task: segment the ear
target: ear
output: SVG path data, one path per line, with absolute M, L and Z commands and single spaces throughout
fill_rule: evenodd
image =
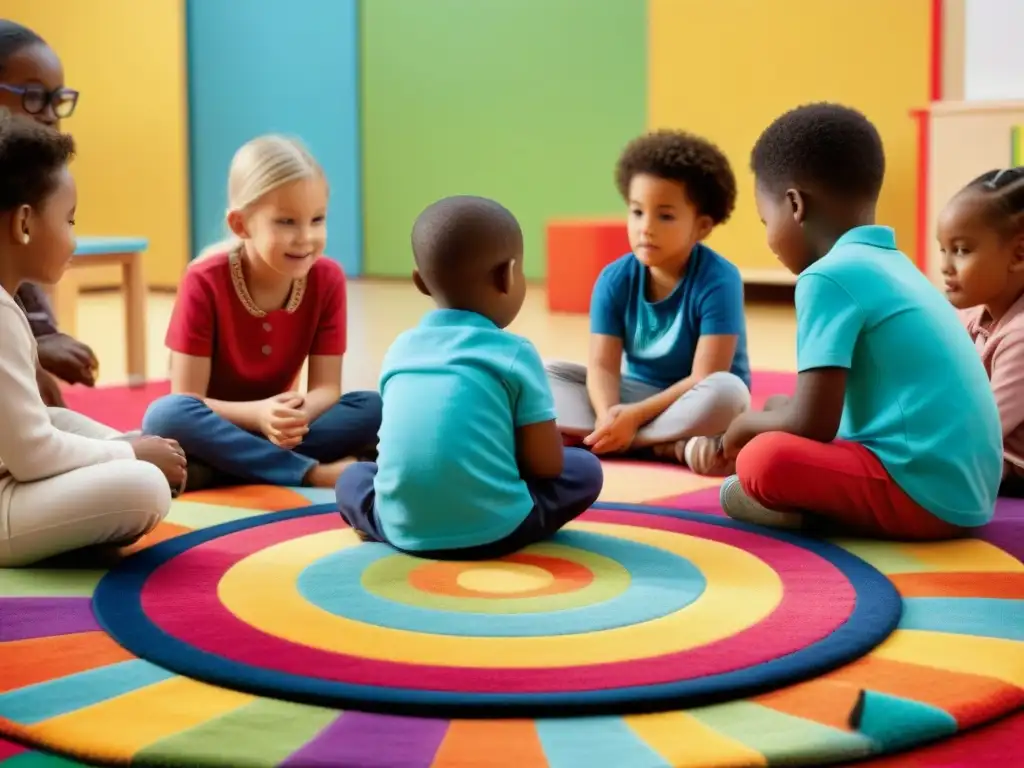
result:
M 232 210 L 228 212 L 226 220 L 231 233 L 240 238 L 248 239 L 249 236 L 244 217 L 240 211 Z
M 1024 233 L 1020 233 L 1015 238 L 1012 244 L 1012 253 L 1009 266 L 1010 273 L 1019 273 L 1024 272 Z
M 27 205 L 22 205 L 15 209 L 11 215 L 10 224 L 10 235 L 13 242 L 17 244 L 27 245 L 30 240 L 31 207 Z
M 702 241 L 709 236 L 714 227 L 714 223 L 710 216 L 702 215 L 696 219 L 695 225 L 697 238 L 697 241 Z
M 512 259 L 495 267 L 494 272 L 494 277 L 495 287 L 499 293 L 506 295 L 510 293 L 515 283 L 515 271 L 516 259 Z
M 431 296 L 430 291 L 417 269 L 413 270 L 412 277 L 414 285 L 420 293 L 426 296 Z
M 786 190 L 785 197 L 792 216 L 798 225 L 802 225 L 806 218 L 806 200 L 802 192 L 796 189 L 791 188 Z

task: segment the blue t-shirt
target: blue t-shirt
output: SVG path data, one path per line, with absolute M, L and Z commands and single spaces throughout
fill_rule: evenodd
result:
M 967 527 L 982 525 L 992 518 L 1002 470 L 1002 436 L 998 411 L 985 370 L 952 305 L 896 246 L 893 230 L 879 226 L 864 226 L 848 231 L 827 255 L 800 274 L 796 288 L 798 371 L 835 367 L 848 369 L 847 388 L 838 437 L 864 445 L 874 453 L 897 484 L 918 504 L 949 523 Z
M 426 315 L 418 326 L 399 335 L 384 357 L 380 384 L 384 412 L 379 433 L 378 470 L 375 480 L 376 512 L 383 532 L 394 545 L 405 550 L 458 549 L 496 542 L 514 531 L 529 515 L 535 503 L 520 473 L 516 455 L 516 428 L 555 419 L 554 402 L 542 362 L 532 342 L 503 330 L 481 315 L 461 310 L 435 310 Z
M 616 337 L 623 341 L 626 375 L 661 389 L 667 388 L 691 375 L 698 340 L 701 335 L 737 335 L 738 341 L 730 371 L 750 386 L 750 370 L 748 357 L 742 281 L 739 271 L 734 265 L 701 242 L 693 250 L 684 275 L 671 294 L 660 301 L 652 302 L 646 298 L 649 277 L 646 267 L 631 253 L 621 257 L 604 268 L 595 283 L 590 304 L 590 333 Z

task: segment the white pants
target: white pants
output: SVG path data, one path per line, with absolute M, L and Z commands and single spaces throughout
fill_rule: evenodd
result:
M 25 566 L 58 554 L 101 544 L 127 545 L 152 530 L 169 512 L 171 497 L 167 479 L 155 465 L 135 460 L 115 460 L 29 483 L 19 483 L 9 476 L 0 479 L 0 567 Z M 99 439 L 123 439 L 121 434 L 80 414 L 62 408 L 49 408 L 51 419 L 57 429 Z
M 688 437 L 721 435 L 736 417 L 748 409 L 751 401 L 750 391 L 740 378 L 729 372 L 716 372 L 705 378 L 668 407 L 665 411 L 638 431 L 633 447 L 638 448 L 672 442 Z M 545 366 L 554 397 L 558 427 L 565 435 L 584 436 L 594 430 L 596 417 L 586 388 L 587 367 L 576 363 L 552 361 Z M 625 404 L 639 402 L 662 391 L 653 385 L 623 376 L 620 386 L 620 401 Z

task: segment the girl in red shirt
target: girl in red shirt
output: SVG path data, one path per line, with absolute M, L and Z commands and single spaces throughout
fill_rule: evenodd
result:
M 143 420 L 143 432 L 176 439 L 190 459 L 189 487 L 236 482 L 333 487 L 348 461 L 374 449 L 381 418 L 381 397 L 375 392 L 341 393 L 342 361 L 346 346 L 346 284 L 342 267 L 324 256 L 328 185 L 320 166 L 302 145 L 281 136 L 265 136 L 250 141 L 235 154 L 229 174 L 227 223 L 234 239 L 206 251 L 185 272 L 165 341 L 171 352 L 171 394 L 152 403 Z M 307 358 L 309 362 L 306 392 L 297 391 L 297 379 Z

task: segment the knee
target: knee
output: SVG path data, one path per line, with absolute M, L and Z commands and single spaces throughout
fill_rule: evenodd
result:
M 742 379 L 730 372 L 720 371 L 709 375 L 703 380 L 715 391 L 718 407 L 724 411 L 728 411 L 734 418 L 749 409 L 751 402 L 751 394 L 749 389 Z
M 797 453 L 799 440 L 794 441 L 795 436 L 779 432 L 771 432 L 758 435 L 742 448 L 736 459 L 736 473 L 743 488 L 748 494 L 759 496 L 759 492 L 772 477 L 778 478 Z
M 160 398 L 149 405 L 143 418 L 142 429 L 145 434 L 180 440 L 184 434 L 190 432 L 190 425 L 196 413 L 208 407 L 198 398 L 190 395 L 172 394 Z
M 371 391 L 359 391 L 348 393 L 342 397 L 342 402 L 351 407 L 357 416 L 359 425 L 368 433 L 368 438 L 376 435 L 381 425 L 383 404 L 381 395 L 377 392 Z
M 586 367 L 576 363 L 554 360 L 544 360 L 544 366 L 545 372 L 548 377 L 553 379 L 575 383 L 586 380 Z
M 568 473 L 578 482 L 581 488 L 592 489 L 595 501 L 603 488 L 603 466 L 599 458 L 588 450 L 580 448 L 564 448 L 564 455 L 565 466 L 563 472 Z
M 171 491 L 167 480 L 162 471 L 154 465 L 140 461 L 130 461 L 124 472 L 118 472 L 112 483 L 111 494 L 121 508 L 135 516 L 131 526 L 139 536 L 147 533 L 157 526 L 168 514 L 171 506 Z

